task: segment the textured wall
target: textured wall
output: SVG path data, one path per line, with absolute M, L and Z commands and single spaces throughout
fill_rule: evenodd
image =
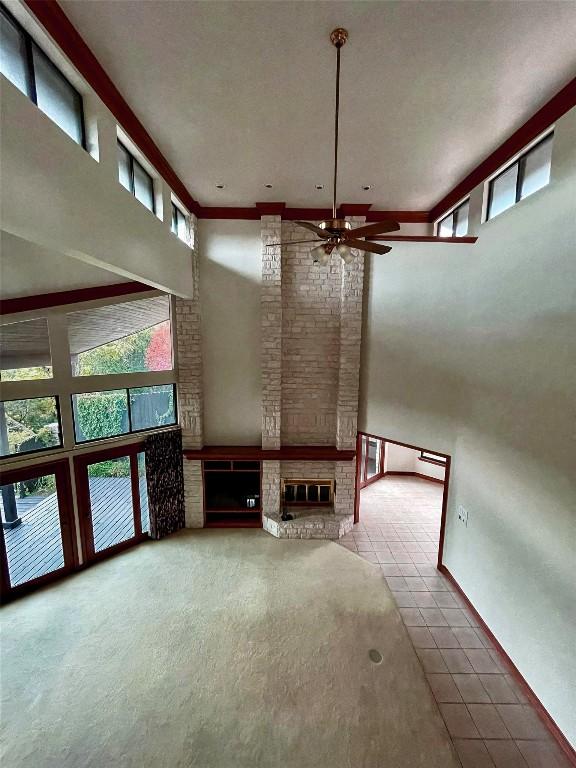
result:
M 185 448 L 200 448 L 203 444 L 203 395 L 201 333 L 201 320 L 199 296 L 199 277 L 197 243 L 197 221 L 195 216 L 190 216 L 190 223 L 192 238 L 195 248 L 192 252 L 193 290 L 192 298 L 186 299 L 176 298 L 176 319 L 178 374 L 178 406 L 182 428 L 183 444 Z
M 336 412 L 338 389 L 340 323 L 341 259 L 335 255 L 327 267 L 314 264 L 310 255 L 311 244 L 284 247 L 282 258 L 282 444 L 303 444 L 334 445 L 336 432 Z M 282 226 L 283 240 L 302 239 L 304 230 L 292 222 L 284 222 Z
M 279 449 L 281 441 L 281 404 L 282 388 L 281 379 L 282 357 L 282 307 L 281 286 L 282 280 L 280 247 L 268 248 L 268 244 L 281 241 L 282 235 L 281 216 L 261 216 L 262 247 L 262 287 L 261 292 L 262 330 L 262 445 L 263 449 Z

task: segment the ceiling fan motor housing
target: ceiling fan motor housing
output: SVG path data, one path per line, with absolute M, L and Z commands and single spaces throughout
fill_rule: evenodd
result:
M 319 223 L 319 228 L 324 230 L 332 235 L 337 236 L 343 235 L 346 230 L 351 230 L 351 223 L 343 219 L 334 219 L 330 220 L 326 220 Z

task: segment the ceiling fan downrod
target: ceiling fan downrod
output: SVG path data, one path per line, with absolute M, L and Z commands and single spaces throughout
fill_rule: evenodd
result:
M 330 35 L 330 40 L 337 50 L 336 79 L 335 106 L 334 156 L 333 196 L 333 202 L 332 211 L 334 221 L 337 217 L 337 183 L 338 161 L 339 118 L 340 88 L 340 59 L 341 49 L 348 39 L 348 31 L 343 28 L 335 28 Z

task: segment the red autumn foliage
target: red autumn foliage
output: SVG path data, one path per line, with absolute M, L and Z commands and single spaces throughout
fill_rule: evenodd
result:
M 170 327 L 169 320 L 160 324 L 154 328 L 145 356 L 147 368 L 151 371 L 160 371 L 172 369 L 172 357 Z

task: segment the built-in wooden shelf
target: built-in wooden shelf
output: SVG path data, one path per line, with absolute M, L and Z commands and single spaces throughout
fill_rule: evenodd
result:
M 251 460 L 255 461 L 270 460 L 276 461 L 280 460 L 289 461 L 352 461 L 355 457 L 355 450 L 339 450 L 333 446 L 284 446 L 277 450 L 265 450 L 257 446 L 206 446 L 201 449 L 183 449 L 183 455 L 188 460 Z

